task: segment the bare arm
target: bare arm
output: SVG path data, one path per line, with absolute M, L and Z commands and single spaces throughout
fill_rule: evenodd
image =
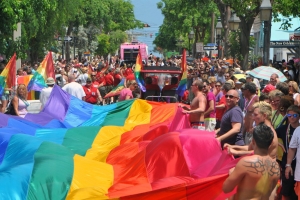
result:
M 102 101 L 102 98 L 98 89 L 97 88 L 97 93 L 98 101 Z
M 19 116 L 18 107 L 19 101 L 18 103 L 19 99 L 16 95 L 13 97 L 13 98 L 12 102 L 11 102 L 15 111 L 16 115 Z
M 287 165 L 291 165 L 293 159 L 295 155 L 297 149 L 295 148 L 289 148 L 287 158 Z M 292 175 L 293 175 L 293 171 L 291 167 L 292 166 L 287 166 L 285 169 L 285 176 L 288 180 L 289 178 L 290 173 Z
M 125 98 L 125 100 L 131 99 L 131 96 L 127 95 Z
M 217 138 L 221 141 L 231 136 L 236 134 L 240 131 L 241 125 L 241 123 L 231 123 L 232 127 L 232 129 L 228 131 L 228 132 L 223 135 Z
M 234 170 L 233 171 L 225 181 L 222 188 L 224 193 L 228 193 L 232 191 L 235 187 L 239 185 L 240 181 L 241 182 L 245 175 L 245 169 L 242 164 L 243 160 L 242 158 L 237 164 Z
M 221 105 L 216 105 L 216 109 L 224 109 L 226 107 L 225 104 L 219 104 Z

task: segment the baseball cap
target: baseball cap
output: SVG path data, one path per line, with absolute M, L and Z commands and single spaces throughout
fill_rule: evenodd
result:
M 271 92 L 271 91 L 276 89 L 275 86 L 274 86 L 270 84 L 266 85 L 264 89 L 262 91 L 263 93 L 267 93 Z
M 54 85 L 55 84 L 55 80 L 51 77 L 48 77 L 46 81 L 46 84 L 49 85 Z
M 92 82 L 91 78 L 89 76 L 86 80 L 86 82 Z

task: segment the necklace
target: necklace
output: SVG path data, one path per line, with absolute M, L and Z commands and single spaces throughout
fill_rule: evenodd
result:
M 252 101 L 256 96 L 257 95 L 253 95 L 253 96 L 250 101 L 245 104 L 247 104 L 244 108 L 244 113 L 247 113 L 247 110 Z
M 285 146 L 286 150 L 287 150 L 289 146 L 291 136 L 290 131 L 290 125 L 289 123 L 286 133 L 286 148 Z
M 274 128 L 274 129 L 278 128 L 274 126 L 277 119 L 278 119 L 279 115 L 278 111 L 277 109 L 273 117 L 272 118 L 272 125 Z M 275 117 L 276 115 L 276 119 Z

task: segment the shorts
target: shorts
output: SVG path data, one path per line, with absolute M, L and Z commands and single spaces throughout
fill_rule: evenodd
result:
M 299 200 L 300 196 L 300 182 L 298 181 L 297 181 L 294 186 L 294 190 L 296 195 L 298 195 L 298 200 Z
M 106 88 L 106 94 L 107 94 L 113 90 L 111 89 L 115 88 L 111 85 L 107 86 L 105 86 Z
M 104 97 L 107 93 L 106 92 L 106 87 L 105 86 L 101 86 L 99 89 L 100 94 L 103 99 Z
M 1 100 L 7 100 L 8 102 L 9 98 L 9 94 L 3 93 L 1 97 Z
M 216 123 L 216 119 L 214 118 L 206 118 L 204 121 L 205 126 L 205 130 L 208 131 L 212 131 L 210 132 L 215 131 Z
M 191 127 L 192 129 L 205 130 L 205 126 L 204 122 L 191 122 Z

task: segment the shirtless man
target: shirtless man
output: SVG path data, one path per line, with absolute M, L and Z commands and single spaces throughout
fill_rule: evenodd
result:
M 244 88 L 242 91 L 244 96 L 246 100 L 243 112 L 244 114 L 244 126 L 243 135 L 245 143 L 245 144 L 249 144 L 250 143 L 249 138 L 250 137 L 249 135 L 253 127 L 253 121 L 252 114 L 254 110 L 253 106 L 254 104 L 255 103 L 259 101 L 259 97 L 256 94 L 256 86 L 255 84 L 251 82 L 247 82 L 244 86 Z
M 232 191 L 237 185 L 237 192 L 232 199 L 253 199 L 268 200 L 271 193 L 275 187 L 280 176 L 280 169 L 275 159 L 271 158 L 268 153 L 269 146 L 270 146 L 273 140 L 274 134 L 271 128 L 264 124 L 260 124 L 254 128 L 253 133 L 253 138 L 251 143 L 254 149 L 254 155 L 244 157 L 237 163 L 236 167 L 229 171 L 230 174 L 223 184 L 223 192 L 228 193 Z
M 207 101 L 205 95 L 202 93 L 203 85 L 202 81 L 198 80 L 195 80 L 191 86 L 191 90 L 195 96 L 191 103 L 190 108 L 183 106 L 183 113 L 191 114 L 189 116 L 189 118 L 191 125 L 192 128 L 201 130 L 205 130 L 204 118 L 204 114 L 206 107 Z

